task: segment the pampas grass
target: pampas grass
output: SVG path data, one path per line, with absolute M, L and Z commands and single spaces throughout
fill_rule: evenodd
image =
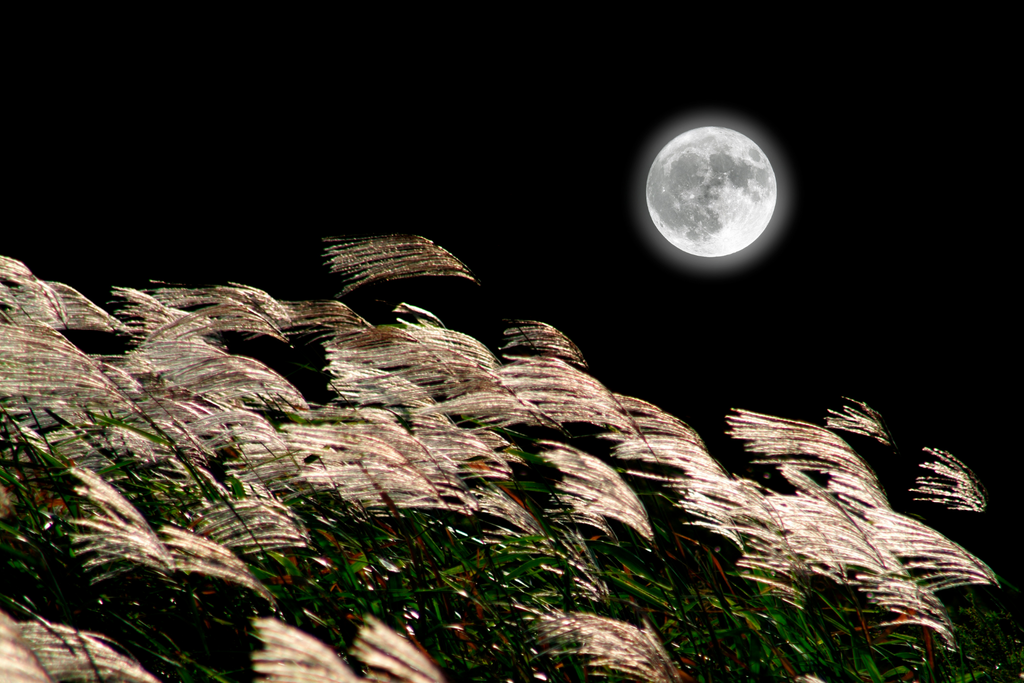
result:
M 374 326 L 339 300 L 277 301 L 269 293 L 239 284 L 114 290 L 118 308 L 112 315 L 65 284 L 37 280 L 26 265 L 0 256 L 0 668 L 7 681 L 386 681 L 414 683 L 524 681 L 906 681 L 1014 680 L 1022 661 L 1021 631 L 999 605 L 1000 579 L 983 561 L 921 522 L 893 508 L 877 474 L 839 432 L 861 434 L 896 449 L 882 415 L 856 400 L 827 415 L 824 426 L 740 409 L 728 415 L 729 433 L 792 486 L 785 494 L 726 472 L 694 429 L 650 403 L 612 392 L 588 373 L 582 351 L 555 328 L 539 321 L 510 320 L 497 353 L 413 304 L 401 303 L 393 323 Z M 456 257 L 420 236 L 330 238 L 326 257 L 345 294 L 376 281 L 440 275 L 475 279 Z M 334 399 L 312 403 L 271 364 L 230 352 L 234 340 L 260 337 L 323 348 L 322 382 Z M 948 452 L 926 449 L 935 458 L 913 492 L 966 514 L 983 509 L 988 496 L 975 474 Z M 124 340 L 121 355 L 89 355 L 70 342 L 68 330 L 88 330 Z

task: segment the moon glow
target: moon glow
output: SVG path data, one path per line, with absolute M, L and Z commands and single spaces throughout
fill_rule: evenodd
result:
M 775 209 L 777 194 L 775 173 L 766 155 L 752 140 L 734 130 L 718 127 L 702 127 L 685 132 L 668 143 L 655 158 L 648 175 L 646 193 L 648 211 L 659 232 L 675 247 L 690 254 L 705 257 L 720 257 L 742 250 L 759 237 L 767 226 Z

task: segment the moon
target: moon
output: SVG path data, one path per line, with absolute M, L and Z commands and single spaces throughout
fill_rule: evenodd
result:
M 702 257 L 721 257 L 744 249 L 756 240 L 769 224 L 776 205 L 777 193 L 775 173 L 767 157 L 756 143 L 737 131 L 720 127 L 704 127 L 686 131 L 664 146 L 651 166 L 646 185 L 647 206 L 653 222 L 663 236 L 679 250 Z

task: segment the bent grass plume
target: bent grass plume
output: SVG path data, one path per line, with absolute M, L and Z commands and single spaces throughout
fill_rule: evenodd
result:
M 938 681 L 1009 680 L 1022 655 L 1017 625 L 993 630 L 990 649 L 961 643 L 962 627 L 942 599 L 976 592 L 996 615 L 997 593 L 998 578 L 981 560 L 921 522 L 894 510 L 874 470 L 834 429 L 864 435 L 896 448 L 880 414 L 858 401 L 828 415 L 824 426 L 739 410 L 728 416 L 729 432 L 795 488 L 785 495 L 725 471 L 691 427 L 647 402 L 611 392 L 589 373 L 580 349 L 554 327 L 537 321 L 508 320 L 499 355 L 411 303 L 397 305 L 395 323 L 374 326 L 338 300 L 282 301 L 244 284 L 114 289 L 118 307 L 113 316 L 65 284 L 37 280 L 23 263 L 0 256 L 0 661 L 0 671 L 11 681 L 397 681 L 646 681 Z M 420 236 L 330 238 L 328 265 L 344 279 L 342 295 L 376 281 L 437 274 L 476 280 L 457 258 Z M 314 404 L 282 373 L 290 368 L 232 351 L 259 335 L 287 345 L 322 347 L 321 381 L 334 398 Z M 983 509 L 987 494 L 973 473 L 948 452 L 925 449 L 936 458 L 914 491 L 931 501 L 967 511 Z M 78 329 L 122 339 L 122 354 L 90 356 L 69 341 Z

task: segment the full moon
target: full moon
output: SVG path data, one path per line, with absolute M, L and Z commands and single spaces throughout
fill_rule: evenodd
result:
M 720 257 L 740 251 L 751 244 L 762 234 L 774 212 L 777 194 L 775 173 L 767 157 L 753 141 L 734 130 L 718 127 L 701 127 L 681 134 L 666 145 L 655 158 L 648 176 L 646 188 L 647 207 L 655 226 L 670 243 L 682 251 L 704 257 Z

